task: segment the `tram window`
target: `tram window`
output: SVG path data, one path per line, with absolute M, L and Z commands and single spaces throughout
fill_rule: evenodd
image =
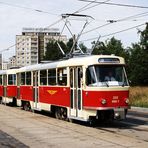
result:
M 67 85 L 67 69 L 65 68 L 61 68 L 59 69 L 58 70 L 58 85 L 65 86 Z
M 47 70 L 43 70 L 41 71 L 40 72 L 40 85 L 47 85 Z
M 16 83 L 16 75 L 14 74 L 10 74 L 12 75 L 8 75 L 8 85 L 15 85 Z
M 25 85 L 25 72 L 24 72 L 22 73 L 21 74 L 21 85 Z
M 2 75 L 0 75 L 0 85 L 2 85 Z
M 87 68 L 86 73 L 86 84 L 88 87 L 91 83 L 92 84 L 96 82 L 95 80 L 95 76 L 93 66 L 89 66 L 91 67 Z
M 51 69 L 49 70 L 48 71 L 48 85 L 56 85 L 56 69 Z
M 26 72 L 26 85 L 31 85 L 31 72 Z

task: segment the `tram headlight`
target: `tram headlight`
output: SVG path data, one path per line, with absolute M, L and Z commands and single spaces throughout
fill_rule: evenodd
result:
M 107 102 L 106 99 L 102 99 L 101 102 L 104 106 Z
M 129 99 L 127 97 L 125 100 L 126 105 L 127 104 L 129 104 Z

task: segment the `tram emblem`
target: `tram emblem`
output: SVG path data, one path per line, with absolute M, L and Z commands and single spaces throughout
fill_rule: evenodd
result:
M 53 95 L 57 93 L 57 90 L 47 90 L 47 92 L 51 95 Z

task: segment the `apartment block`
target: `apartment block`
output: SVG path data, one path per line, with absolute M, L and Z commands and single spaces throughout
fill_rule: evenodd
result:
M 20 35 L 16 35 L 16 65 L 19 66 L 23 66 L 36 64 L 41 62 L 42 61 L 44 56 L 46 52 L 46 48 L 47 44 L 51 39 L 58 40 L 62 41 L 66 43 L 67 41 L 67 37 L 63 35 L 61 37 L 59 30 L 60 29 L 54 28 L 50 29 L 46 28 L 23 28 L 22 34 Z
M 9 58 L 9 63 L 8 68 L 12 68 L 17 67 L 16 62 L 16 56 L 13 56 Z

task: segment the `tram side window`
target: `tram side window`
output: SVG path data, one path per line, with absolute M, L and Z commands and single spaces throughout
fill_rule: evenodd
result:
M 56 85 L 56 69 L 51 69 L 49 70 L 48 71 L 48 85 Z
M 40 85 L 47 85 L 47 70 L 41 70 L 40 73 Z
M 65 86 L 67 85 L 67 69 L 65 68 L 60 68 L 62 69 L 58 69 L 58 85 Z
M 22 73 L 21 74 L 21 85 L 25 85 L 25 72 L 24 72 Z
M 15 74 L 11 74 L 9 75 L 8 76 L 8 85 L 15 85 L 16 83 L 16 75 Z
M 2 85 L 2 75 L 0 75 L 0 85 Z
M 96 82 L 95 77 L 94 71 L 92 66 L 91 65 L 88 69 L 87 67 L 86 74 L 86 85 L 88 86 Z
M 26 72 L 26 85 L 31 85 L 31 72 Z

